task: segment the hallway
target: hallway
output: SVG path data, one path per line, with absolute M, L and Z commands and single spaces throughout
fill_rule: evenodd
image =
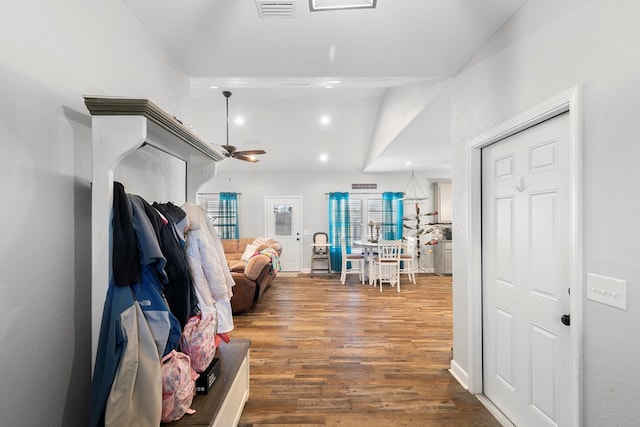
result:
M 425 274 L 417 276 L 417 285 L 411 285 L 404 276 L 400 293 L 386 285 L 382 293 L 376 288 L 360 284 L 355 276 L 349 277 L 346 285 L 339 284 L 339 275 L 323 276 L 277 277 L 254 311 L 234 318 L 236 328 L 230 337 L 252 339 L 250 396 L 239 423 L 240 427 L 285 426 L 496 426 L 500 425 L 478 400 L 464 389 L 448 372 L 452 345 L 451 278 Z

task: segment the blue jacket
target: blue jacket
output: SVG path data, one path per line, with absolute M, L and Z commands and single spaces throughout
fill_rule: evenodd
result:
M 140 256 L 136 264 L 126 260 L 113 264 L 113 277 L 123 277 L 122 271 L 115 271 L 122 266 L 127 269 L 127 282 L 117 284 L 113 279 L 110 281 L 104 306 L 92 385 L 90 426 L 103 426 L 106 406 L 114 379 L 123 354 L 128 343 L 120 320 L 122 313 L 131 308 L 137 299 L 154 338 L 160 359 L 178 346 L 181 332 L 180 324 L 170 311 L 162 295 L 162 279 L 166 280 L 164 269 L 166 261 L 161 252 L 153 230 L 144 212 L 144 201 L 127 196 L 121 184 L 114 183 L 114 224 L 117 217 L 124 226 L 113 227 L 113 258 L 121 257 L 122 253 L 137 254 L 130 247 L 136 247 Z

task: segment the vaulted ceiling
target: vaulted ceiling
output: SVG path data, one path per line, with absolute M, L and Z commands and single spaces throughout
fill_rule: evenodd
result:
M 276 170 L 371 172 L 415 170 L 440 172 L 451 168 L 449 81 L 526 0 L 378 0 L 376 9 L 310 12 L 308 0 L 278 0 L 270 2 L 251 0 L 123 0 L 143 25 L 192 80 L 192 119 L 197 132 L 211 142 L 224 144 L 226 140 L 225 100 L 221 92 L 226 89 L 233 92 L 230 102 L 229 143 L 241 149 L 264 148 L 267 152 L 256 165 L 231 159 L 223 162 L 229 168 L 258 168 L 265 171 Z M 283 7 L 289 17 L 263 17 L 264 3 Z M 233 121 L 238 114 L 246 120 L 241 127 Z M 320 122 L 322 114 L 330 118 L 328 125 Z M 324 164 L 317 159 L 324 153 L 328 159 Z

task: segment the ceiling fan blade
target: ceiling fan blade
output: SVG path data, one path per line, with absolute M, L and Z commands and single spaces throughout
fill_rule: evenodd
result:
M 257 163 L 259 160 L 248 156 L 242 155 L 233 155 L 233 158 L 249 162 L 253 163 Z
M 266 151 L 259 149 L 255 149 L 257 150 L 244 150 L 235 152 L 234 154 L 241 155 L 249 156 L 256 155 L 266 154 Z
M 230 154 L 233 154 L 235 151 L 236 153 L 236 147 L 232 145 L 222 145 L 220 146 Z

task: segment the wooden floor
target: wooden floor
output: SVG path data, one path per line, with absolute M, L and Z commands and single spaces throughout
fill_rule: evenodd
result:
M 251 338 L 250 395 L 239 424 L 244 427 L 273 426 L 500 426 L 473 395 L 463 389 L 448 371 L 452 355 L 451 278 L 432 275 L 418 275 L 418 283 L 412 286 L 404 276 L 400 293 L 386 284 L 382 293 L 376 288 L 360 284 L 355 276 L 348 276 L 347 285 L 340 284 L 338 275 L 326 276 L 316 274 L 311 279 L 308 274 L 297 277 L 277 277 L 254 311 L 235 317 L 235 328 L 230 337 Z

